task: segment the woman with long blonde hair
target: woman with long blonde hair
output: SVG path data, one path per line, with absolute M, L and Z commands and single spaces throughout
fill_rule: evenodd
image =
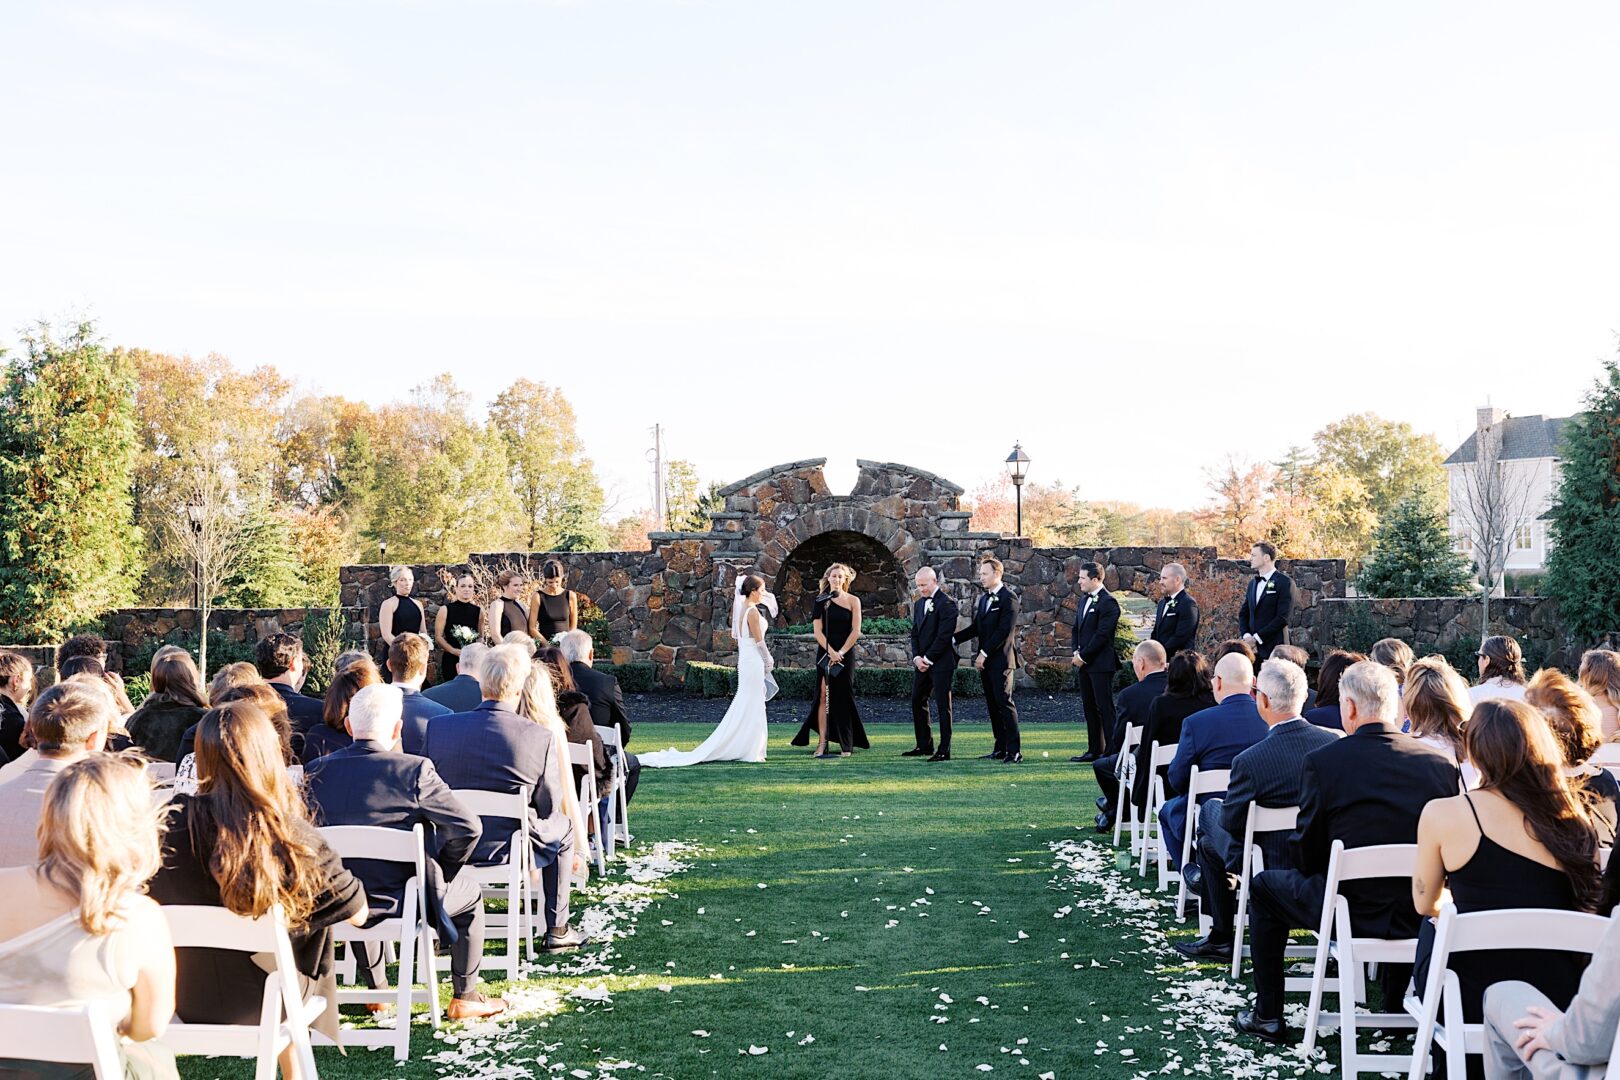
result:
M 1606 741 L 1613 741 L 1620 732 L 1620 653 L 1610 649 L 1592 649 L 1583 654 L 1578 673 L 1580 685 L 1593 697 L 1600 711 L 1600 724 L 1603 737 Z
M 853 688 L 855 666 L 852 652 L 861 635 L 862 614 L 860 599 L 848 591 L 856 579 L 855 571 L 844 563 L 832 563 L 821 578 L 822 592 L 815 600 L 812 617 L 812 627 L 817 646 L 816 658 L 817 682 L 812 711 L 791 744 L 797 746 L 807 745 L 812 731 L 818 736 L 815 758 L 848 757 L 854 748 L 868 749 L 869 745 L 855 702 Z M 834 741 L 840 744 L 840 754 L 828 753 L 829 744 Z
M 39 855 L 37 865 L 0 870 L 0 1003 L 59 1007 L 98 1004 L 128 1042 L 122 1045 L 128 1075 L 155 1079 L 177 1077 L 173 1054 L 157 1043 L 174 1012 L 175 954 L 166 922 L 158 905 L 141 893 L 159 865 L 161 820 L 142 761 L 134 755 L 95 754 L 66 766 L 45 789 L 38 829 Z M 0 1058 L 0 1075 L 65 1075 L 71 1068 L 31 1062 L 11 1064 Z
M 1464 727 L 1472 708 L 1466 682 L 1443 656 L 1426 656 L 1410 664 L 1406 669 L 1401 711 L 1410 720 L 1412 736 L 1438 750 L 1458 764 L 1465 787 L 1472 788 L 1478 783 L 1478 771 L 1466 760 Z
M 576 880 L 585 881 L 588 877 L 588 867 L 585 825 L 566 748 L 571 740 L 558 711 L 549 670 L 544 663 L 534 663 L 523 687 L 517 710 L 518 714 L 546 728 L 559 752 L 553 758 L 563 806 L 579 841 L 574 847 L 575 857 L 572 873 Z

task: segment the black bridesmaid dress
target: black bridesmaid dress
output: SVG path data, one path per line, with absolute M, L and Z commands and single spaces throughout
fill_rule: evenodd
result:
M 480 608 L 477 604 L 451 600 L 446 605 L 445 638 L 454 644 L 455 638 L 451 632 L 458 626 L 465 627 L 476 635 L 480 619 Z M 448 681 L 456 676 L 459 657 L 441 649 L 440 674 L 440 681 Z
M 816 654 L 817 680 L 810 713 L 790 745 L 804 746 L 819 735 L 816 723 L 816 700 L 825 700 L 828 745 L 837 742 L 845 753 L 857 748 L 866 749 L 870 746 L 860 718 L 853 691 L 855 667 L 853 652 L 845 656 L 838 676 L 829 678 L 822 670 L 822 661 L 829 653 L 819 643 Z M 853 612 L 828 597 L 817 597 L 812 618 L 822 620 L 823 636 L 829 642 L 840 643 L 847 640 L 853 628 Z

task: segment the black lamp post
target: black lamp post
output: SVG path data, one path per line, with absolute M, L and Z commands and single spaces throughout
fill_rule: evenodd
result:
M 1022 537 L 1021 489 L 1030 464 L 1030 458 L 1021 448 L 1020 443 L 1016 442 L 1013 450 L 1006 460 L 1011 479 L 1015 487 L 1016 505 L 1016 534 Z
M 196 546 L 193 570 L 193 608 L 201 609 L 202 573 L 199 542 Z M 187 507 L 187 512 L 194 537 L 200 537 L 203 530 L 203 521 L 207 509 L 199 503 L 189 503 Z
M 380 562 L 385 563 L 387 562 L 387 551 L 388 545 L 386 540 L 379 541 L 379 554 Z

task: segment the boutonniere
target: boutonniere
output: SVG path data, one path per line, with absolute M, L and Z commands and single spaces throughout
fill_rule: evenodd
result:
M 931 598 L 925 601 L 924 613 L 927 614 L 932 612 L 935 604 Z
M 1268 580 L 1265 591 L 1267 593 L 1274 593 L 1276 589 L 1275 583 Z
M 1170 614 L 1175 611 L 1177 602 L 1175 599 L 1171 599 L 1166 603 L 1165 613 Z

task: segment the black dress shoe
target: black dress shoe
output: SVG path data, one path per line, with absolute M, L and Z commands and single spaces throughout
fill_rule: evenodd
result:
M 1224 961 L 1231 961 L 1233 953 L 1233 942 L 1232 938 L 1218 939 L 1212 935 L 1192 941 L 1178 941 L 1173 943 L 1173 947 L 1183 956 L 1194 959 L 1218 959 Z
M 1069 758 L 1070 763 L 1086 763 L 1087 759 L 1080 755 L 1074 755 Z
M 940 749 L 927 759 L 930 762 L 942 762 L 951 760 L 951 756 L 949 751 L 945 749 Z
M 1234 1028 L 1240 1033 L 1254 1036 L 1274 1045 L 1288 1045 L 1293 1042 L 1282 1020 L 1267 1020 L 1257 1017 L 1254 1011 L 1246 1010 L 1238 1013 L 1233 1023 Z
M 1111 832 L 1113 827 L 1114 821 L 1113 817 L 1105 812 L 1097 814 L 1094 821 L 1095 831 L 1099 833 L 1104 834 Z
M 1195 893 L 1201 893 L 1202 883 L 1202 874 L 1201 867 L 1196 864 L 1190 863 L 1182 868 L 1181 874 L 1189 890 Z
M 1098 796 L 1095 800 L 1095 805 L 1099 811 L 1107 812 L 1109 809 L 1109 799 L 1105 796 Z
M 1017 752 L 1007 755 L 1002 758 L 1002 763 L 1012 764 L 1023 763 L 1023 758 L 1021 752 Z
M 1089 751 L 1084 754 L 1070 759 L 1077 763 L 1090 763 L 1096 761 L 1100 755 Z
M 906 757 L 921 757 L 928 756 L 934 752 L 931 748 L 927 749 L 919 747 L 915 747 L 908 751 L 904 752 L 901 756 Z

